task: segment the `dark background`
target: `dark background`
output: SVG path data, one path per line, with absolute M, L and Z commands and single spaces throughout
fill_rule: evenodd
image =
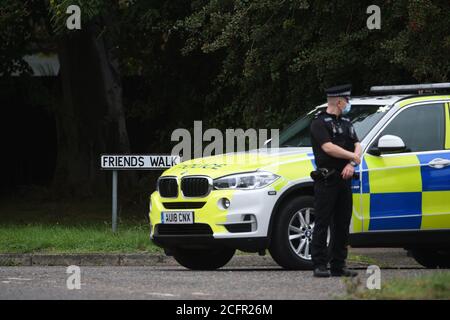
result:
M 1 168 L 0 195 L 3 199 L 14 197 L 39 197 L 56 200 L 107 197 L 110 191 L 110 174 L 98 170 L 99 154 L 104 153 L 169 153 L 174 144 L 170 140 L 171 132 L 178 128 L 192 129 L 194 120 L 203 120 L 203 128 L 283 128 L 324 99 L 323 90 L 328 86 L 351 82 L 354 87 L 354 94 L 364 94 L 371 85 L 450 81 L 450 3 L 446 1 L 409 0 L 391 1 L 284 1 L 261 0 L 249 1 L 228 0 L 224 1 L 177 0 L 169 1 L 90 1 L 0 0 L 0 122 Z M 130 172 L 120 174 L 121 194 L 135 201 L 146 202 L 159 172 Z M 62 70 L 57 76 L 36 77 L 23 60 L 23 56 L 37 53 L 58 54 Z M 65 8 L 70 4 L 78 4 L 82 11 L 82 30 L 67 31 Z M 368 30 L 366 8 L 377 3 L 381 9 L 381 30 Z

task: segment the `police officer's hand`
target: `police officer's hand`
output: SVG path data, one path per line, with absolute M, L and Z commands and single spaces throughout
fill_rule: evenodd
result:
M 354 156 L 352 160 L 353 161 L 358 165 L 361 163 L 361 159 L 359 154 L 355 153 L 354 152 Z
M 346 180 L 352 178 L 354 173 L 354 168 L 351 164 L 347 164 L 344 168 L 341 174 L 342 178 Z

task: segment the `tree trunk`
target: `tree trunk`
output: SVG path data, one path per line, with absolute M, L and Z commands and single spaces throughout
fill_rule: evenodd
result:
M 107 22 L 99 25 L 92 24 L 63 37 L 59 41 L 60 76 L 62 87 L 62 103 L 55 108 L 57 128 L 58 149 L 57 162 L 54 180 L 54 186 L 59 196 L 91 196 L 103 194 L 107 191 L 110 184 L 110 175 L 100 170 L 100 155 L 104 153 L 128 153 L 130 149 L 122 101 L 122 87 L 117 58 L 114 54 L 114 47 L 111 34 L 112 28 L 107 29 Z M 100 32 L 101 26 L 106 26 L 107 32 Z

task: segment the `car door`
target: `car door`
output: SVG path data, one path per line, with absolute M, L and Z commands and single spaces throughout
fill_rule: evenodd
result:
M 421 230 L 450 229 L 450 102 L 444 106 L 445 110 L 445 145 L 443 150 L 439 152 L 424 152 L 417 155 L 421 164 L 422 184 L 422 221 Z
M 363 231 L 416 230 L 434 228 L 450 228 L 450 150 L 444 149 L 450 141 L 446 141 L 446 122 L 448 128 L 448 105 L 441 103 L 429 103 L 403 107 L 387 124 L 376 137 L 369 149 L 378 145 L 379 138 L 386 135 L 394 135 L 400 137 L 405 143 L 405 150 L 378 155 L 367 153 L 363 156 L 361 182 L 361 206 L 363 214 Z

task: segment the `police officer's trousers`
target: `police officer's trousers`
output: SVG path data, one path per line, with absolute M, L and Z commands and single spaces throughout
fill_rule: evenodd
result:
M 322 266 L 327 266 L 329 261 L 331 269 L 339 269 L 345 266 L 345 262 L 348 252 L 347 248 L 349 235 L 349 227 L 352 211 L 352 202 L 351 179 L 343 180 L 338 172 L 334 178 L 327 181 L 316 181 L 314 185 L 315 201 L 315 221 L 311 249 L 312 260 L 315 267 Z M 327 241 L 328 229 L 330 229 L 331 236 L 329 249 L 327 246 Z

